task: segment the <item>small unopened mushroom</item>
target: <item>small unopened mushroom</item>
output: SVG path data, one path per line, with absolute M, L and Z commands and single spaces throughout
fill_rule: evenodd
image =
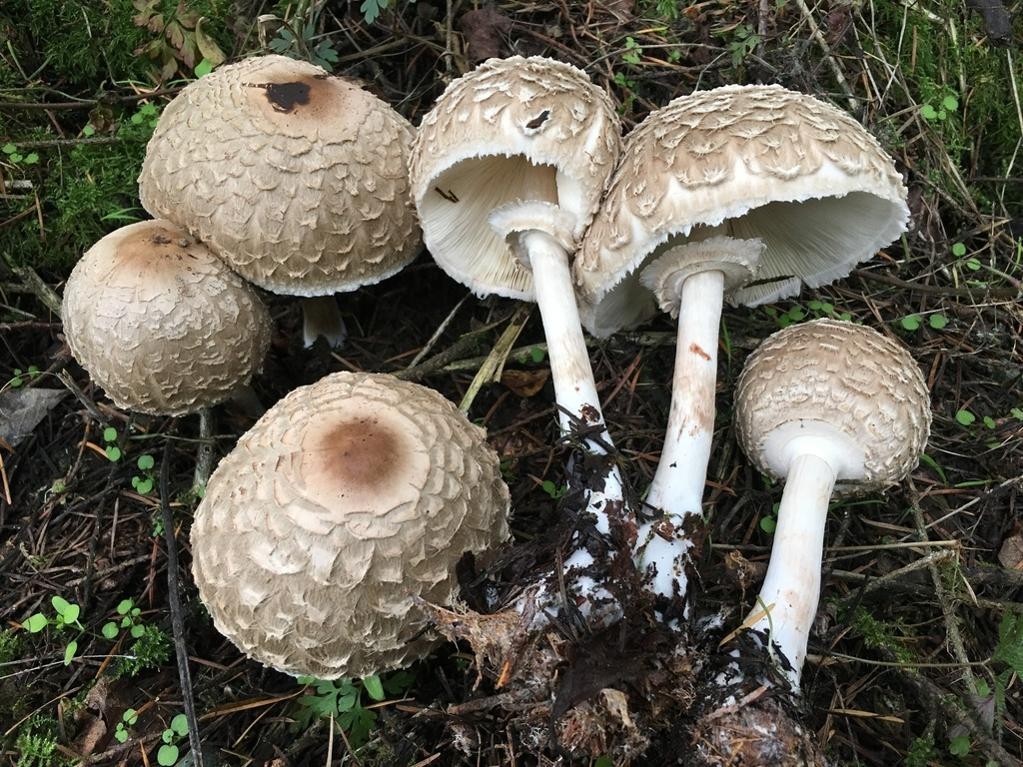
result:
M 739 380 L 735 396 L 735 419 L 739 443 L 750 460 L 766 475 L 785 480 L 768 570 L 757 603 L 745 625 L 768 636 L 769 646 L 785 660 L 780 665 L 794 689 L 798 689 L 810 629 L 819 600 L 824 533 L 829 501 L 833 494 L 847 496 L 877 491 L 904 479 L 917 464 L 928 437 L 931 417 L 928 391 L 919 367 L 904 348 L 868 327 L 825 319 L 788 327 L 770 336 L 748 359 Z
M 486 445 L 484 434 L 438 392 L 382 374 L 336 373 L 290 393 L 264 414 L 217 467 L 198 508 L 191 533 L 194 577 L 216 627 L 248 656 L 288 674 L 330 678 L 374 674 L 424 657 L 436 642 L 413 598 L 449 605 L 459 593 L 454 567 L 465 552 L 480 553 L 506 540 L 509 497 L 495 452 Z
M 62 314 L 65 336 L 75 358 L 118 406 L 149 414 L 178 415 L 194 412 L 228 399 L 246 385 L 261 366 L 271 338 L 268 312 L 254 290 L 183 229 L 163 219 L 130 224 L 107 235 L 90 248 L 73 269 L 64 291 Z
M 413 148 L 410 168 L 413 193 L 428 250 L 447 273 L 480 295 L 492 294 L 537 301 L 542 316 L 562 430 L 567 433 L 580 422 L 598 433 L 586 446 L 594 454 L 605 455 L 609 444 L 580 323 L 570 271 L 570 259 L 597 206 L 620 149 L 620 126 L 610 99 L 579 68 L 543 57 L 491 59 L 450 84 L 421 123 Z M 617 468 L 609 465 L 606 476 L 589 490 L 587 510 L 596 516 L 596 529 L 609 532 L 608 504 L 622 505 L 622 484 Z M 585 550 L 565 562 L 568 567 L 589 563 Z
M 682 97 L 652 113 L 629 135 L 607 196 L 583 243 L 573 274 L 581 287 L 583 324 L 600 337 L 652 314 L 655 304 L 638 283 L 639 274 L 663 310 L 679 318 L 671 405 L 663 452 L 645 502 L 656 512 L 664 512 L 640 528 L 636 559 L 651 574 L 654 592 L 671 597 L 685 594 L 685 565 L 691 543 L 688 531 L 699 518 L 713 431 L 719 321 L 725 295 L 734 304 L 756 305 L 796 294 L 804 283 L 815 288 L 839 278 L 901 234 L 907 222 L 906 190 L 890 158 L 858 123 L 837 109 L 811 97 L 775 86 L 730 86 Z
M 311 297 L 304 333 L 307 346 L 320 334 L 336 345 L 343 339 L 343 327 L 332 293 L 353 291 L 391 276 L 413 259 L 420 245 L 419 230 L 409 194 L 407 159 L 413 132 L 408 122 L 381 100 L 352 83 L 311 64 L 276 55 L 251 58 L 220 68 L 188 85 L 166 106 L 150 141 L 139 181 L 142 204 L 151 214 L 169 219 L 196 235 L 245 279 L 273 293 Z

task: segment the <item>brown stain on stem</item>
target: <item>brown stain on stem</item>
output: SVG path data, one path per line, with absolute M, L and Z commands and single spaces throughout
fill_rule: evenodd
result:
M 703 358 L 704 360 L 709 361 L 711 360 L 711 357 L 698 343 L 692 342 L 689 347 L 689 351 Z

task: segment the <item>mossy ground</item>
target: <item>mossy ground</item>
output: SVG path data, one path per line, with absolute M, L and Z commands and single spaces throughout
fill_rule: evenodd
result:
M 1011 558 L 1011 542 L 1023 534 L 1019 511 L 1023 484 L 1023 163 L 1019 19 L 1003 41 L 969 4 L 947 0 L 803 4 L 797 2 L 501 2 L 472 19 L 470 5 L 399 1 L 369 25 L 351 4 L 337 2 L 8 0 L 0 9 L 0 143 L 14 146 L 0 155 L 0 387 L 74 388 L 21 444 L 0 452 L 0 765 L 35 765 L 152 763 L 183 698 L 173 658 L 159 502 L 132 485 L 142 455 L 169 460 L 169 497 L 184 561 L 180 576 L 195 695 L 208 754 L 227 765 L 356 763 L 364 765 L 535 764 L 505 720 L 492 712 L 454 716 L 448 709 L 494 692 L 486 680 L 478 689 L 469 657 L 450 647 L 385 685 L 385 703 L 369 708 L 332 736 L 328 719 L 307 716 L 313 691 L 246 661 L 214 631 L 197 598 L 186 564 L 196 419 L 143 418 L 115 410 L 70 358 L 58 321 L 15 267 L 31 266 L 56 292 L 81 253 L 103 234 L 143 215 L 135 182 L 155 115 L 194 72 L 186 56 L 187 22 L 179 39 L 166 28 L 179 14 L 205 17 L 201 27 L 229 57 L 275 48 L 316 57 L 358 78 L 416 123 L 446 83 L 488 53 L 550 54 L 581 66 L 619 101 L 627 128 L 674 96 L 726 83 L 776 82 L 850 107 L 892 154 L 910 187 L 913 230 L 843 282 L 770 308 L 725 310 L 717 426 L 706 501 L 710 525 L 703 566 L 701 609 L 731 608 L 736 623 L 755 593 L 772 538 L 759 525 L 781 495 L 749 466 L 733 440 L 730 395 L 743 360 L 762 338 L 782 325 L 825 314 L 846 315 L 900 338 L 921 365 L 931 389 L 935 420 L 926 458 L 912 478 L 882 497 L 832 506 L 823 596 L 805 676 L 806 723 L 835 765 L 988 765 L 1023 758 L 1020 669 L 1023 665 L 1023 566 Z M 298 309 L 287 299 L 270 300 L 277 331 L 257 391 L 266 404 L 333 369 L 399 371 L 407 365 L 466 292 L 423 255 L 401 275 L 344 299 L 352 340 L 338 355 L 300 349 Z M 502 456 L 513 497 L 518 552 L 494 578 L 509 586 L 534 562 L 548 556 L 562 474 L 550 385 L 531 392 L 545 369 L 535 309 L 505 367 L 520 376 L 482 387 L 470 409 Z M 626 474 L 640 491 L 653 475 L 668 409 L 674 331 L 667 319 L 592 347 L 593 364 Z M 416 372 L 421 381 L 459 401 L 516 308 L 511 301 L 468 298 Z M 80 606 L 82 628 L 50 626 L 35 634 L 19 626 L 36 611 L 54 618 L 54 595 Z M 252 419 L 227 406 L 218 410 L 217 451 L 223 455 Z M 685 739 L 667 723 L 657 748 L 637 764 L 667 764 L 684 757 Z M 138 607 L 142 635 L 103 633 L 128 598 Z M 104 457 L 104 427 L 114 427 L 123 458 L 115 463 Z M 474 740 L 467 757 L 454 747 L 452 723 Z M 257 15 L 287 17 L 293 36 Z M 135 23 L 142 12 L 162 17 L 155 29 Z

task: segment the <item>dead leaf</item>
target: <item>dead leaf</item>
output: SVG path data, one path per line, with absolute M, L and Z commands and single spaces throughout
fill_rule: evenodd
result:
M 63 389 L 20 388 L 6 390 L 0 394 L 0 439 L 14 447 L 32 433 L 35 428 L 68 392 Z
M 1018 532 L 1006 538 L 998 554 L 998 558 L 1003 567 L 1012 570 L 1023 571 L 1023 533 Z
M 530 371 L 518 370 L 506 370 L 502 372 L 501 382 L 516 394 L 522 397 L 533 397 L 543 388 L 550 376 L 550 371 L 547 369 Z
M 201 55 L 214 67 L 218 66 L 224 62 L 226 56 L 213 38 L 206 34 L 202 27 L 203 22 L 207 20 L 206 17 L 201 17 L 197 22 L 195 28 L 195 42 Z

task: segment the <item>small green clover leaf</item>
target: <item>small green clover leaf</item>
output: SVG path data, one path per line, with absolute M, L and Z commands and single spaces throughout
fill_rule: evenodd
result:
M 179 754 L 179 750 L 177 746 L 172 744 L 164 744 L 159 749 L 157 755 L 157 763 L 163 767 L 173 767 L 177 762 Z M 165 731 L 165 735 L 170 731 Z
M 45 629 L 49 622 L 46 616 L 41 613 L 35 613 L 27 619 L 22 625 L 29 633 L 38 633 L 44 629 Z
M 973 424 L 976 420 L 976 416 L 968 410 L 964 409 L 959 409 L 955 415 L 955 420 L 962 426 L 967 427 Z
M 902 318 L 900 322 L 903 329 L 908 331 L 913 332 L 919 329 L 921 325 L 921 320 L 918 315 L 912 314 Z
M 965 255 L 967 251 L 965 244 L 957 242 L 952 245 L 951 250 L 952 255 L 956 257 L 961 257 Z
M 932 314 L 929 318 L 929 324 L 932 329 L 940 330 L 946 327 L 948 323 L 948 318 L 942 314 Z

